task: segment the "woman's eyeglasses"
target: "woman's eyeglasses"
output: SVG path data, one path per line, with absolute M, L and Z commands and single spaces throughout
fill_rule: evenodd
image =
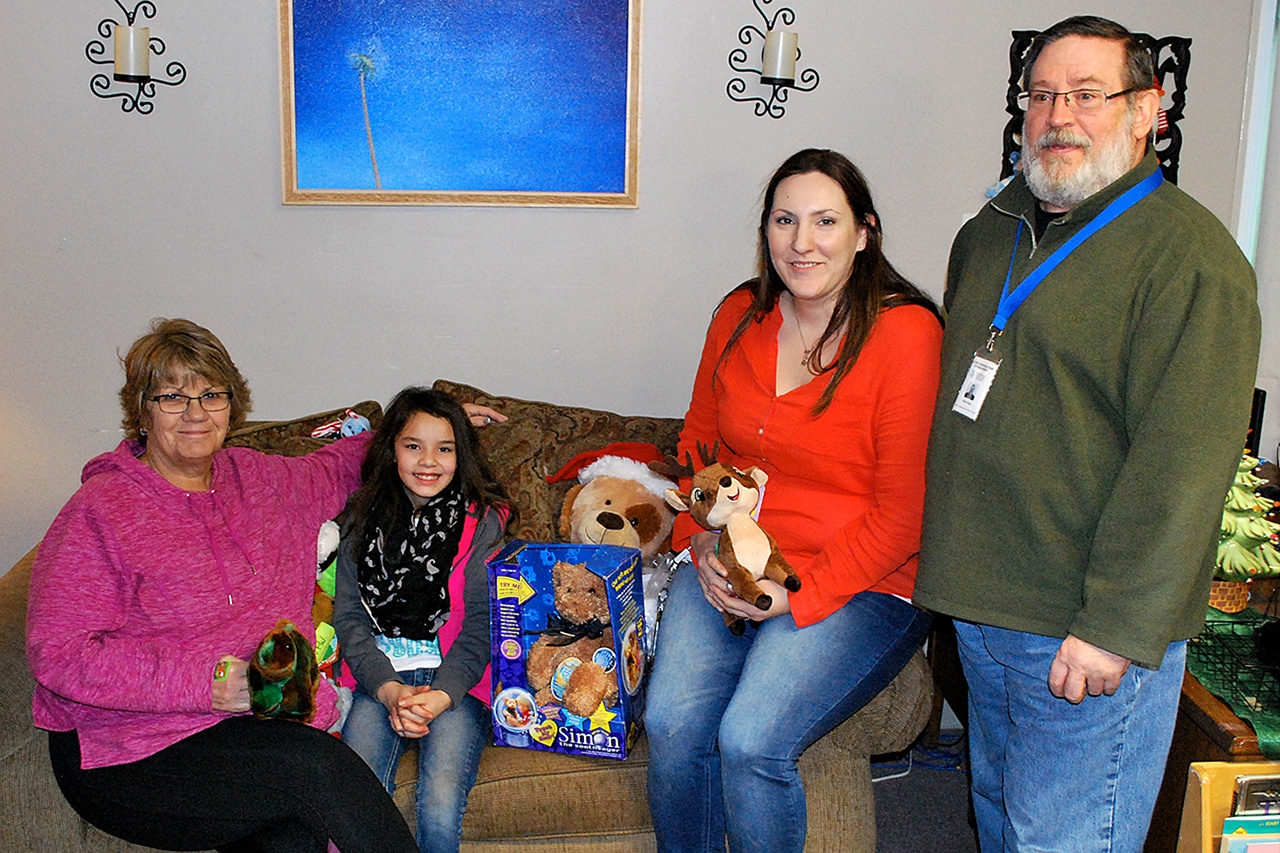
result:
M 198 401 L 202 409 L 206 412 L 217 412 L 227 409 L 234 393 L 228 390 L 218 392 L 208 392 L 195 396 L 172 393 L 152 396 L 143 398 L 155 402 L 162 413 L 171 414 L 184 414 L 192 401 Z

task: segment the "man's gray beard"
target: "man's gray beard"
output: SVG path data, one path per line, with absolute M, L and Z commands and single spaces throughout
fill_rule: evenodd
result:
M 1022 162 L 1027 184 L 1036 198 L 1055 207 L 1070 209 L 1117 180 L 1132 168 L 1134 152 L 1131 141 L 1135 117 L 1129 109 L 1124 125 L 1111 143 L 1097 147 L 1087 136 L 1064 128 L 1047 131 L 1035 147 L 1023 142 Z M 1079 145 L 1083 150 L 1083 158 L 1079 166 L 1071 173 L 1059 176 L 1051 173 L 1051 169 L 1042 162 L 1040 149 L 1053 144 Z

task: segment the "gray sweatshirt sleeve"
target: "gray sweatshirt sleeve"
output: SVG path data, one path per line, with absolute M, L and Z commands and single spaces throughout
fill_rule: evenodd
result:
M 389 660 L 374 642 L 372 621 L 360 598 L 358 583 L 358 568 L 353 555 L 354 544 L 349 527 L 344 526 L 337 563 L 335 582 L 334 625 L 338 639 L 341 658 L 350 668 L 359 685 L 369 694 L 376 697 L 378 689 L 388 681 L 402 681 Z
M 489 507 L 477 525 L 470 551 L 464 567 L 464 616 L 461 631 L 446 653 L 433 681 L 433 688 L 447 692 L 455 707 L 466 693 L 479 682 L 489 661 L 491 648 L 487 567 L 486 562 L 501 542 L 503 533 L 503 521 L 499 512 Z

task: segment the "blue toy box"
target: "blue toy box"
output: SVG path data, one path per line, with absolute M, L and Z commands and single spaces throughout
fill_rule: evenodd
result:
M 625 759 L 638 736 L 644 703 L 645 634 L 640 552 L 634 549 L 604 545 L 545 544 L 514 540 L 489 560 L 493 689 L 493 728 L 496 744 L 569 754 Z M 612 644 L 606 642 L 590 656 L 616 684 L 617 701 L 603 702 L 588 716 L 578 716 L 562 706 L 565 684 L 581 661 L 571 656 L 559 664 L 538 702 L 539 690 L 531 684 L 526 670 L 531 650 L 541 637 L 548 637 L 539 653 L 545 654 L 560 632 L 593 631 L 596 638 L 607 641 L 606 629 L 612 632 Z M 574 626 L 557 611 L 552 575 L 558 562 L 580 565 L 603 580 L 609 608 L 609 625 Z

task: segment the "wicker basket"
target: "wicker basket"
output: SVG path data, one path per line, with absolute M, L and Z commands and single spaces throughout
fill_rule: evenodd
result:
M 1242 611 L 1248 605 L 1249 595 L 1249 586 L 1247 582 L 1239 581 L 1221 581 L 1215 579 L 1212 583 L 1208 605 L 1226 613 L 1236 613 Z

